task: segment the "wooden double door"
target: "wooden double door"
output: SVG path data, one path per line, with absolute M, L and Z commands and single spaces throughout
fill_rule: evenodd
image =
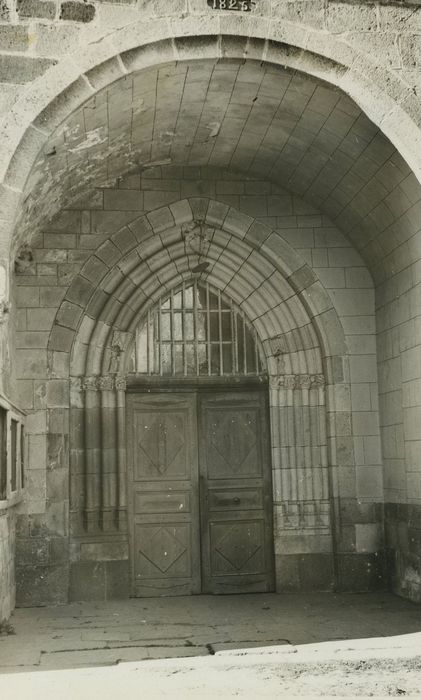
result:
M 205 593 L 265 592 L 274 590 L 273 554 L 272 494 L 266 393 L 261 391 L 196 391 L 187 392 L 154 392 L 131 394 L 128 398 L 128 422 L 129 508 L 132 590 L 133 596 L 183 595 Z

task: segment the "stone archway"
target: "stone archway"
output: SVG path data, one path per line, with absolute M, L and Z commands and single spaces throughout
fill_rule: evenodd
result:
M 418 150 L 414 146 L 418 138 L 419 105 L 416 92 L 400 79 L 398 72 L 375 63 L 365 52 L 352 49 L 349 40 L 307 26 L 304 32 L 301 24 L 267 17 L 264 12 L 257 17 L 211 17 L 208 12 L 193 19 L 190 11 L 186 16 L 165 22 L 160 18 L 141 24 L 145 45 L 139 46 L 139 23 L 133 23 L 93 42 L 64 70 L 66 59 L 21 93 L 5 124 L 1 223 L 3 234 L 0 256 L 6 269 L 9 265 L 10 242 L 16 230 L 16 214 L 27 194 L 27 180 L 38 154 L 58 125 L 102 87 L 139 69 L 160 64 L 163 57 L 173 61 L 202 56 L 250 59 L 262 62 L 270 61 L 317 76 L 339 86 L 357 102 L 398 148 L 389 164 L 390 178 L 381 165 L 391 143 L 373 144 L 374 165 L 369 158 L 367 164 L 377 172 L 370 182 L 369 197 L 363 187 L 352 215 L 335 216 L 344 204 L 345 192 L 323 201 L 323 209 L 331 214 L 365 257 L 377 285 L 380 377 L 383 396 L 381 403 L 386 485 L 385 499 L 394 501 L 385 508 L 396 524 L 408 512 L 395 505 L 403 499 L 419 496 L 416 454 L 413 450 L 416 439 L 419 413 L 414 382 L 419 380 L 418 341 L 414 328 L 418 311 L 419 203 L 419 184 L 401 156 L 405 157 L 419 177 Z M 80 308 L 93 301 L 80 339 L 82 348 L 91 333 L 89 323 L 104 306 L 99 295 L 94 297 L 89 286 L 93 271 L 86 270 L 60 313 L 72 317 L 70 325 L 78 328 Z M 334 390 L 345 375 L 341 340 L 335 345 L 338 335 L 316 331 L 323 349 L 333 340 L 334 348 L 322 350 L 328 378 L 329 414 L 335 421 Z M 404 553 L 397 577 L 403 580 L 402 590 L 419 590 L 418 574 L 414 578 L 412 561 L 419 560 Z M 62 329 L 55 329 L 50 347 L 59 347 L 67 356 L 74 336 L 64 324 Z M 329 427 L 331 463 L 335 465 L 335 430 Z M 56 191 L 49 199 L 52 215 L 59 206 L 60 197 Z M 351 171 L 346 184 L 354 193 L 360 184 Z M 95 342 L 102 344 L 108 329 L 95 330 Z M 6 380 L 3 385 L 12 398 L 16 388 Z M 401 321 L 403 310 L 413 328 L 410 332 Z M 6 292 L 2 311 L 7 320 L 9 308 Z M 87 377 L 109 376 L 101 369 Z M 337 491 L 334 465 L 332 472 L 333 492 Z M 45 195 L 53 193 L 47 177 Z M 9 327 L 5 322 L 2 335 L 7 339 Z M 311 305 L 316 294 L 311 293 L 305 302 Z M 411 61 L 414 46 L 406 49 Z M 400 352 L 404 379 L 400 377 Z M 121 234 L 120 243 L 123 250 L 125 234 Z M 390 194 L 382 192 L 384 181 Z M 307 281 L 300 295 L 305 298 Z M 98 268 L 97 256 L 90 262 Z M 336 328 L 336 320 L 332 314 L 331 321 Z M 337 178 L 333 167 L 330 177 Z M 352 472 L 353 461 L 347 465 Z M 364 550 L 363 537 L 359 545 Z
M 343 333 L 330 300 L 311 270 L 277 233 L 225 206 L 211 200 L 191 198 L 140 217 L 115 234 L 90 258 L 69 288 L 51 333 L 49 350 L 68 348 L 70 355 L 71 401 L 71 538 L 80 545 L 85 540 L 105 551 L 107 540 L 127 541 L 125 402 L 126 376 L 125 364 L 134 329 L 143 313 L 164 292 L 183 280 L 191 279 L 199 261 L 208 261 L 205 278 L 235 301 L 254 325 L 264 348 L 269 371 L 276 554 L 279 589 L 283 589 L 282 571 L 298 537 L 315 543 L 310 560 L 326 570 L 330 585 L 334 585 L 335 546 L 338 536 L 338 497 L 335 460 L 335 405 L 329 405 L 330 388 L 345 382 Z M 78 307 L 79 322 L 74 332 L 59 322 Z M 203 246 L 199 254 L 190 243 L 196 238 Z M 327 415 L 331 436 L 327 438 Z
M 49 69 L 27 92 L 14 108 L 10 120 L 4 126 L 3 184 L 1 194 L 3 239 L 11 244 L 17 217 L 22 210 L 22 197 L 26 199 L 28 178 L 40 153 L 50 137 L 65 118 L 103 87 L 136 71 L 169 61 L 191 60 L 197 57 L 257 60 L 290 68 L 321 79 L 339 88 L 349 95 L 394 144 L 416 174 L 420 172 L 420 165 L 416 158 L 417 150 L 414 146 L 414 134 L 419 132 L 413 118 L 416 98 L 408 93 L 406 86 L 392 73 L 372 63 L 371 59 L 360 55 L 336 37 L 321 41 L 320 32 L 306 25 L 304 34 L 293 22 L 268 21 L 264 10 L 259 17 L 230 17 L 227 23 L 218 16 L 188 15 L 173 21 L 169 27 L 159 19 L 119 28 L 106 40 L 89 45 L 82 58 L 78 55 L 73 57 L 72 68 L 64 70 L 60 64 Z M 45 213 L 52 217 L 58 209 L 59 198 L 55 197 L 57 208 Z M 13 256 L 20 241 L 16 240 L 12 252 Z M 2 255 L 4 262 L 8 257 L 5 251 Z M 140 34 L 145 42 L 139 45 Z

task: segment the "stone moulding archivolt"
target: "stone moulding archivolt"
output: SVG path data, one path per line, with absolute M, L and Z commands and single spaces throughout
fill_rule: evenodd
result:
M 317 279 L 306 270 L 305 263 L 278 233 L 231 208 L 204 197 L 186 199 L 137 218 L 133 230 L 142 232 L 142 240 L 133 239 L 133 250 L 142 254 L 142 260 L 134 266 L 132 249 L 122 253 L 120 260 L 110 262 L 110 269 L 98 283 L 89 287 L 89 294 L 106 291 L 101 309 L 86 294 L 83 298 L 85 313 L 69 347 L 75 408 L 83 411 L 84 456 L 74 449 L 75 475 L 82 459 L 84 474 L 81 501 L 73 506 L 79 534 L 124 533 L 126 526 L 126 435 L 125 394 L 132 340 L 139 322 L 164 289 L 168 291 L 182 280 L 192 278 L 192 270 L 202 256 L 209 264 L 204 276 L 240 304 L 261 338 L 266 355 L 270 390 L 270 413 L 275 481 L 274 506 L 303 504 L 303 516 L 290 522 L 288 528 L 309 531 L 319 520 L 308 504 L 329 504 L 333 495 L 329 476 L 330 454 L 327 439 L 326 413 L 329 397 L 325 393 L 326 385 L 338 381 L 333 371 L 334 360 L 344 352 L 343 330 L 329 299 Z M 87 288 L 83 267 L 68 293 L 68 300 L 83 302 L 78 290 Z M 333 533 L 335 525 L 328 511 L 323 517 L 326 533 Z M 323 307 L 316 306 L 319 298 L 323 299 Z M 53 331 L 50 349 L 55 348 Z M 113 235 L 118 245 L 119 232 Z

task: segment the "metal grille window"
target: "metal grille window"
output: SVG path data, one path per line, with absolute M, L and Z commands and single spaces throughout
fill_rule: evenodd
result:
M 5 402 L 5 405 L 0 405 L 0 510 L 3 510 L 11 501 L 15 502 L 21 497 L 24 484 L 24 448 L 25 440 L 23 419 L 23 415 L 16 409 Z
M 0 500 L 4 500 L 7 496 L 7 412 L 4 408 L 0 407 Z
M 243 312 L 217 290 L 212 289 L 208 283 L 203 284 L 195 281 L 184 285 L 172 291 L 170 295 L 160 299 L 155 307 L 149 311 L 147 317 L 137 330 L 135 348 L 132 360 L 132 371 L 140 374 L 168 376 L 215 376 L 238 375 L 258 375 L 263 373 L 259 340 L 253 328 L 247 321 Z
M 10 431 L 11 455 L 11 491 L 14 492 L 17 490 L 18 464 L 18 433 L 19 425 L 17 421 L 11 418 Z

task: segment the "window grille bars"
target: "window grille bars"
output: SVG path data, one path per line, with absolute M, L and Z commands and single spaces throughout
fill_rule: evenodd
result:
M 232 301 L 206 283 L 199 283 L 195 281 L 183 284 L 168 295 L 159 299 L 155 307 L 148 311 L 147 317 L 137 330 L 134 354 L 131 370 L 139 374 L 165 376 L 210 376 L 257 375 L 264 374 L 261 347 L 256 332 L 247 320 L 243 312 Z

